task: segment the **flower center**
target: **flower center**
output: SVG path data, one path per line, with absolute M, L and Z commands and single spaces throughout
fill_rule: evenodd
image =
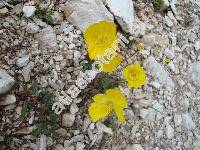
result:
M 131 71 L 129 76 L 131 80 L 135 80 L 136 78 L 136 74 L 133 70 L 132 73 Z
M 98 45 L 104 45 L 102 46 L 106 45 L 108 41 L 108 37 L 104 35 L 101 35 L 99 41 L 98 40 Z

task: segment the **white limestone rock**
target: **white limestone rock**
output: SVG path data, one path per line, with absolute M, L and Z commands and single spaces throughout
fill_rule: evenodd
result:
M 29 18 L 30 17 L 34 15 L 36 8 L 35 6 L 24 6 L 23 8 L 23 12 L 25 16 Z
M 174 85 L 175 86 L 173 81 L 169 75 L 169 73 L 165 70 L 163 66 L 162 66 L 156 61 L 154 57 L 151 56 L 146 60 L 145 65 L 146 69 L 150 74 L 151 75 L 152 75 L 154 79 L 158 81 L 163 87 L 170 88 L 172 90 L 174 89 Z
M 195 62 L 189 65 L 188 74 L 188 79 L 196 86 L 200 87 L 200 61 L 196 61 L 198 62 Z
M 33 62 L 29 62 L 29 64 L 27 66 L 23 67 L 22 71 L 22 75 L 24 78 L 25 82 L 28 82 L 30 79 L 31 70 L 34 68 L 34 63 Z
M 85 144 L 80 142 L 77 142 L 76 146 L 76 150 L 84 150 Z
M 5 7 L 3 8 L 1 8 L 0 11 L 0 16 L 5 14 L 9 12 L 7 8 Z
M 10 94 L 6 96 L 5 100 L 0 102 L 0 105 L 5 105 L 14 104 L 16 102 L 16 98 L 14 94 Z
M 5 6 L 3 2 L 4 1 L 0 1 L 0 8 L 3 8 Z
M 157 111 L 152 108 L 148 108 L 148 113 L 145 118 L 145 120 L 149 121 L 150 122 L 154 122 L 156 118 Z
M 26 127 L 18 128 L 20 129 L 13 133 L 16 135 L 27 135 L 31 133 L 33 131 L 34 127 L 32 126 L 28 127 Z
M 79 51 L 74 51 L 74 58 L 75 60 L 79 60 L 81 57 L 81 52 Z
M 25 55 L 20 57 L 19 57 L 16 62 L 16 65 L 19 67 L 23 67 L 27 65 L 29 61 L 29 55 Z
M 47 139 L 46 135 L 42 134 L 41 133 L 38 143 L 38 150 L 46 150 L 47 146 Z
M 162 105 L 158 102 L 157 102 L 151 107 L 160 112 L 163 112 L 164 106 Z
M 54 24 L 58 24 L 62 23 L 63 19 L 63 15 L 60 13 L 56 11 L 54 13 L 53 11 L 52 20 L 53 25 Z
M 169 38 L 167 36 L 163 36 L 158 34 L 153 33 L 149 33 L 145 35 L 142 40 L 144 40 L 144 44 L 149 46 L 153 46 L 157 44 L 161 46 L 162 47 L 167 47 L 165 46 L 169 45 Z
M 170 61 L 167 65 L 169 69 L 173 72 L 177 71 L 176 70 L 176 69 L 175 65 L 173 61 Z
M 172 139 L 174 136 L 174 129 L 168 124 L 167 123 L 166 131 L 166 135 L 168 139 Z
M 1 69 L 0 70 L 0 94 L 6 93 L 7 92 L 14 86 L 15 82 L 14 78 L 9 75 L 6 71 L 7 70 Z
M 131 146 L 131 150 L 144 150 L 143 147 L 139 144 L 134 144 Z
M 177 114 L 175 114 L 173 118 L 173 121 L 175 125 L 175 127 L 180 126 L 182 122 L 182 118 L 181 115 Z
M 171 19 L 167 16 L 165 16 L 165 20 L 164 21 L 165 23 L 168 27 L 172 27 L 174 25 Z
M 142 119 L 146 119 L 145 118 L 148 114 L 149 113 L 148 109 L 141 109 L 140 112 L 140 116 Z
M 150 81 L 150 85 L 157 89 L 160 89 L 161 86 L 159 82 L 156 81 L 152 81 L 151 83 Z
M 40 29 L 38 25 L 34 23 L 28 23 L 27 28 L 26 26 L 26 31 L 31 34 L 37 33 L 39 30 Z
M 62 125 L 66 127 L 71 127 L 74 123 L 75 119 L 75 115 L 73 114 L 65 113 L 64 115 L 63 113 L 62 120 Z
M 74 103 L 72 103 L 70 107 L 70 113 L 72 114 L 76 114 L 79 110 L 78 106 Z
M 67 130 L 63 128 L 60 128 L 55 131 L 55 132 L 63 136 L 63 137 L 66 136 L 67 136 L 68 132 Z
M 107 3 L 107 5 L 112 13 L 114 14 L 114 16 L 118 22 L 121 26 L 124 31 L 129 33 L 133 33 L 134 14 L 133 1 L 131 0 L 108 0 Z
M 65 4 L 65 15 L 67 20 L 77 27 L 82 31 L 84 31 L 91 25 L 98 22 L 106 20 L 112 22 L 114 21 L 113 15 L 110 13 L 104 5 L 102 1 L 98 0 L 75 0 L 71 1 L 67 1 Z
M 58 49 L 57 38 L 56 40 L 56 35 L 53 28 L 50 26 L 45 27 L 47 28 L 42 29 L 42 31 L 37 35 L 39 36 L 37 36 L 40 48 L 45 49 L 52 50 L 56 50 Z
M 89 117 L 85 117 L 84 122 L 83 120 L 82 131 L 85 132 L 86 132 L 88 128 L 91 123 L 91 119 Z
M 191 116 L 192 115 L 188 113 L 184 113 L 183 115 L 182 113 L 182 121 L 183 127 L 184 127 L 189 130 L 191 130 L 195 128 L 196 127 L 195 123 L 192 118 Z
M 181 106 L 183 111 L 188 111 L 190 105 L 189 100 L 188 98 L 183 98 L 185 99 L 181 99 L 180 102 L 180 106 Z
M 195 45 L 195 50 L 198 51 L 200 50 L 200 38 L 197 42 L 196 40 L 194 47 Z
M 134 31 L 133 32 L 135 33 L 131 34 L 135 37 L 142 36 L 144 36 L 147 30 L 147 26 L 148 28 L 147 24 L 141 21 L 136 17 L 135 16 L 135 20 L 133 25 L 133 29 Z
M 61 144 L 57 144 L 55 147 L 55 150 L 65 150 L 65 149 Z
M 169 5 L 169 0 L 163 0 L 165 6 L 168 7 L 169 7 L 170 3 Z
M 100 133 L 104 132 L 109 134 L 113 134 L 113 133 L 112 129 L 107 127 L 103 124 L 99 122 L 97 122 L 96 125 L 97 128 L 99 133 Z

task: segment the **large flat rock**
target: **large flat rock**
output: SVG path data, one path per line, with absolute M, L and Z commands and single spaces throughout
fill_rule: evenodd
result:
M 6 71 L 7 70 L 1 69 L 0 70 L 0 94 L 6 93 L 7 92 L 14 86 L 15 82 L 14 78 L 9 75 Z
M 72 1 L 67 1 L 65 4 L 65 13 L 66 19 L 81 30 L 84 31 L 91 25 L 100 21 L 106 20 L 112 22 L 114 21 L 113 15 L 108 11 L 101 0 L 74 0 Z
M 110 10 L 113 14 L 115 18 L 118 22 L 124 31 L 129 33 L 133 33 L 134 14 L 133 1 L 131 0 L 107 0 L 107 5 Z

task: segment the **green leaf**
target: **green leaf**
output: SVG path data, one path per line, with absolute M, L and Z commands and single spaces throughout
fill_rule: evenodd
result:
M 26 119 L 25 118 L 29 110 L 28 107 L 28 103 L 25 102 L 22 107 L 21 112 L 20 118 L 21 117 L 22 119 Z
M 41 133 L 41 130 L 38 128 L 32 130 L 31 135 L 33 138 L 37 138 Z
M 37 83 L 32 83 L 29 89 L 27 90 L 29 90 L 31 94 L 35 94 L 41 89 Z
M 52 132 L 53 131 L 46 126 L 44 126 L 41 130 L 43 134 L 48 135 L 46 136 L 51 136 Z
M 36 129 L 33 130 L 31 134 L 32 136 L 36 138 L 37 137 L 42 133 L 48 136 L 51 136 L 53 131 L 47 127 L 46 123 L 42 122 L 38 122 L 40 123 L 36 123 Z
M 95 62 L 92 60 L 85 63 L 82 63 L 84 73 L 86 70 L 91 70 L 92 68 L 92 64 Z
M 60 139 L 65 137 L 60 134 L 55 132 L 52 134 L 52 138 L 55 140 Z
M 104 122 L 104 125 L 108 127 L 109 127 L 111 123 L 111 119 L 110 118 L 106 118 Z
M 39 17 L 41 19 L 48 24 L 52 22 L 52 18 L 53 12 L 51 11 L 46 10 L 48 9 L 40 9 L 42 8 L 38 5 L 40 4 L 36 4 L 36 8 L 35 15 Z
M 51 11 L 47 12 L 45 16 L 43 16 L 42 20 L 48 24 L 52 22 L 52 17 L 53 13 L 54 12 Z
M 39 17 L 39 19 L 42 15 L 42 10 L 38 4 L 36 4 L 36 6 L 35 15 Z
M 50 114 L 49 119 L 49 123 L 51 126 L 55 126 L 55 125 L 57 121 L 57 115 L 53 113 L 54 114 Z
M 165 4 L 163 0 L 155 0 L 154 2 L 154 6 L 156 10 L 161 11 L 165 11 L 163 10 L 167 9 L 167 5 L 166 7 Z
M 52 92 L 45 90 L 47 91 L 42 91 L 42 99 L 46 107 L 47 107 L 51 109 L 52 106 L 55 100 L 55 94 Z

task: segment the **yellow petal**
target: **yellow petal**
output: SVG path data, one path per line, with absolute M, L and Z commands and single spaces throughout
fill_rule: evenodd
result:
M 108 97 L 106 95 L 102 94 L 98 94 L 94 96 L 93 99 L 96 103 L 102 104 L 106 104 L 104 105 L 108 104 Z
M 83 34 L 85 39 L 86 44 L 87 44 L 89 56 L 90 58 L 96 60 L 98 56 L 99 55 L 103 55 L 105 51 L 109 48 L 111 48 L 113 43 L 117 40 L 116 33 L 116 26 L 114 23 L 105 21 L 103 21 L 90 25 Z
M 123 93 L 119 89 L 115 88 L 116 89 L 110 89 L 106 90 L 106 94 L 108 97 L 110 101 L 111 99 L 111 101 L 113 105 L 117 105 L 121 107 L 122 108 L 126 108 L 127 106 L 127 102 L 126 98 Z
M 108 64 L 104 63 L 105 64 L 100 65 L 100 69 L 104 72 L 111 72 L 115 70 L 121 62 L 122 60 L 122 56 L 119 54 L 117 54 Z
M 110 42 L 111 45 L 116 39 L 116 25 L 112 22 L 105 21 L 101 21 L 97 23 L 95 23 L 93 24 L 88 27 L 83 34 L 87 45 L 91 46 L 98 42 L 100 39 L 101 41 L 101 37 L 105 37 L 106 39 L 105 38 L 107 45 Z
M 98 56 L 103 56 L 105 54 L 106 48 L 107 50 L 109 46 L 99 45 L 98 46 L 96 45 L 92 46 L 89 46 L 87 50 L 89 55 L 90 59 L 95 60 L 99 59 L 98 58 Z
M 128 86 L 131 87 L 137 88 L 147 83 L 146 74 L 143 68 L 138 64 L 134 65 L 127 66 L 126 68 L 124 68 L 123 72 L 123 76 L 124 76 L 128 83 Z
M 118 89 L 117 88 L 115 89 L 110 89 L 106 91 L 106 94 L 109 98 L 111 100 L 113 109 L 116 114 L 118 118 L 119 123 L 120 122 L 124 122 L 125 121 L 125 117 L 124 114 L 123 109 L 127 107 L 127 102 L 126 98 L 122 92 Z
M 121 106 L 115 105 L 114 104 L 113 108 L 116 115 L 118 119 L 118 121 L 122 123 L 125 122 L 125 117 L 124 113 L 123 108 L 119 107 Z
M 89 114 L 93 122 L 95 122 L 103 118 L 107 117 L 110 113 L 110 109 L 108 105 L 102 104 L 100 104 L 95 102 L 93 103 L 89 106 Z

